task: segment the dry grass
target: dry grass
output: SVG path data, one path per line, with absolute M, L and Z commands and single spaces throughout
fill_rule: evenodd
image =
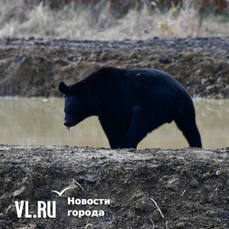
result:
M 163 13 L 157 6 L 153 8 L 147 4 L 143 4 L 141 8 L 134 6 L 129 9 L 127 13 L 120 15 L 111 10 L 110 2 L 102 0 L 98 3 L 93 5 L 91 4 L 85 5 L 74 3 L 65 5 L 60 9 L 52 9 L 49 4 L 45 4 L 41 3 L 37 5 L 26 5 L 23 0 L 0 0 L 0 37 L 6 36 L 27 37 L 33 36 L 36 37 L 45 37 L 62 38 L 80 40 L 84 39 L 91 40 L 111 40 L 134 39 L 150 39 L 154 37 L 166 38 L 179 37 L 188 37 L 186 36 L 198 37 L 229 36 L 229 22 L 226 16 L 211 14 L 199 16 L 201 15 L 194 7 L 190 6 L 186 8 L 182 7 L 172 7 Z

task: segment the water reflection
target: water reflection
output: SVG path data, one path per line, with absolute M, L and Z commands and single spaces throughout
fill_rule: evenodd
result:
M 51 98 L 47 99 L 41 98 L 0 98 L 0 109 L 0 140 L 2 144 L 39 145 L 61 145 L 80 146 L 103 147 L 109 147 L 107 139 L 100 125 L 97 117 L 92 117 L 87 119 L 69 131 L 67 131 L 63 124 L 64 112 L 63 114 L 64 98 Z M 229 146 L 229 100 L 199 100 L 194 100 L 196 110 L 197 122 L 202 138 L 203 148 L 220 148 Z M 182 134 L 177 128 L 175 123 L 166 124 L 156 130 L 150 134 L 139 144 L 138 148 L 178 148 L 187 147 L 188 145 Z

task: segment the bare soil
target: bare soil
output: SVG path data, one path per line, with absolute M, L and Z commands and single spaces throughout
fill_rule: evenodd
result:
M 218 98 L 229 98 L 229 38 L 200 38 L 196 39 L 192 38 L 180 39 L 159 39 L 132 41 L 133 40 L 115 41 L 78 41 L 46 39 L 36 39 L 32 37 L 27 39 L 9 38 L 0 39 L 0 95 L 37 96 L 61 96 L 57 89 L 58 82 L 63 79 L 69 84 L 77 82 L 102 66 L 111 66 L 123 68 L 155 68 L 166 72 L 170 74 L 182 84 L 193 97 Z
M 40 229 L 63 228 L 101 229 L 176 228 L 229 228 L 229 204 L 229 148 L 211 150 L 191 148 L 172 150 L 153 149 L 137 150 L 130 149 L 114 150 L 99 148 L 87 148 L 47 146 L 26 146 L 0 145 L 0 228 Z M 219 98 L 229 98 L 229 38 L 173 39 L 169 40 L 155 39 L 144 41 L 80 41 L 37 39 L 31 38 L 26 39 L 8 38 L 0 39 L 0 95 L 27 96 L 61 96 L 57 89 L 58 82 L 63 79 L 68 84 L 79 81 L 101 66 L 108 65 L 123 68 L 155 68 L 168 72 L 178 80 L 188 91 L 194 97 Z M 37 212 L 38 201 L 56 201 L 56 214 L 55 218 L 33 217 Z M 80 200 L 108 199 L 110 203 L 104 204 L 68 205 L 68 197 Z M 29 213 L 33 218 L 29 218 L 23 213 L 21 218 L 18 218 L 15 201 L 29 201 Z M 104 216 L 90 216 L 68 215 L 69 211 L 83 211 L 104 211 Z M 70 186 L 60 197 L 51 190 L 61 191 Z
M 1 176 L 0 183 L 1 187 L 0 194 L 0 228 L 18 228 L 22 229 L 37 228 L 104 228 L 110 229 L 125 228 L 223 228 L 228 228 L 229 202 L 228 192 L 229 186 L 229 148 L 211 150 L 188 148 L 173 150 L 150 149 L 140 150 L 113 150 L 101 148 L 87 148 L 46 146 L 28 146 L 30 147 L 2 145 L 0 146 L 1 162 L 0 172 Z M 22 217 L 18 218 L 16 212 L 15 201 L 28 200 L 31 215 L 37 213 L 37 201 L 56 201 L 56 218 L 24 218 L 24 211 Z M 110 204 L 94 205 L 68 205 L 68 197 L 79 199 L 110 199 Z M 86 216 L 68 216 L 68 210 L 79 211 L 96 210 L 105 212 L 105 216 L 94 217 Z M 69 186 L 73 186 L 60 197 L 51 190 L 60 191 Z M 157 203 L 161 213 L 159 211 L 152 199 Z

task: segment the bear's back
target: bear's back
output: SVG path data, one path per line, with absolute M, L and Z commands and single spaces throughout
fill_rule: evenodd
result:
M 84 81 L 90 88 L 93 91 L 97 94 L 115 93 L 117 95 L 124 96 L 130 93 L 134 96 L 134 94 L 144 96 L 153 96 L 159 94 L 162 96 L 163 94 L 168 95 L 175 95 L 180 94 L 187 93 L 183 86 L 176 81 L 173 77 L 166 73 L 155 69 L 136 69 L 132 70 L 126 69 L 121 69 L 110 67 L 103 67 L 98 70 L 87 77 Z

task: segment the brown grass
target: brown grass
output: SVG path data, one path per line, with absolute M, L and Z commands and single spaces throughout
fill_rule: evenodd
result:
M 198 37 L 229 36 L 229 24 L 227 15 L 217 15 L 213 13 L 201 14 L 193 5 L 184 7 L 171 5 L 169 9 L 162 10 L 156 5 L 155 1 L 151 1 L 152 5 L 148 5 L 149 1 L 140 5 L 136 4 L 121 12 L 119 8 L 114 9 L 109 1 L 101 0 L 93 4 L 86 4 L 72 3 L 63 5 L 58 8 L 50 7 L 50 4 L 45 4 L 41 2 L 37 4 L 27 4 L 22 0 L 0 0 L 0 37 L 6 36 L 25 37 L 43 37 L 62 38 L 80 40 L 84 39 L 89 40 L 111 40 L 134 39 L 150 39 L 154 37 L 167 38 L 181 38 L 189 36 Z

